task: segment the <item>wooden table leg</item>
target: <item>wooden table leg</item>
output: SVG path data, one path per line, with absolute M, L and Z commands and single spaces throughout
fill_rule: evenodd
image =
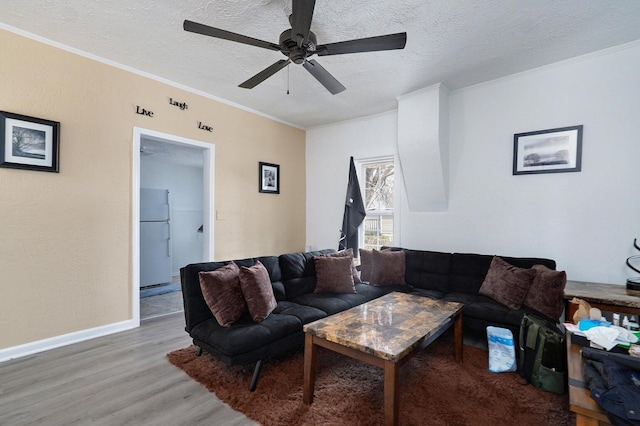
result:
M 304 374 L 303 397 L 303 402 L 310 405 L 313 401 L 315 379 L 316 361 L 316 347 L 313 340 L 313 335 L 306 333 L 305 336 L 304 363 Z
M 398 364 L 391 361 L 385 360 L 384 369 L 384 408 L 385 426 L 394 426 L 398 424 L 398 413 L 399 403 L 398 399 L 399 383 L 399 368 Z
M 462 363 L 463 359 L 463 344 L 462 321 L 462 314 L 460 313 L 457 317 L 455 321 L 454 328 L 454 337 L 455 355 L 455 359 L 457 363 Z

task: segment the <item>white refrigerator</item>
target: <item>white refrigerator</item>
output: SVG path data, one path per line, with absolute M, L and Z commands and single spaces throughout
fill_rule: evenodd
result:
M 142 287 L 171 282 L 172 276 L 172 258 L 169 191 L 165 189 L 158 189 L 140 188 L 140 286 Z

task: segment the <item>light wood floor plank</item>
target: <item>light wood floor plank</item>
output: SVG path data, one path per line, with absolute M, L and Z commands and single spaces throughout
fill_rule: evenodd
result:
M 205 388 L 167 361 L 165 353 L 190 345 L 190 340 L 184 329 L 184 316 L 182 312 L 143 321 L 140 328 L 60 348 L 0 364 L 0 424 L 13 426 L 40 425 L 208 425 L 235 426 L 258 425 L 253 421 L 228 407 Z

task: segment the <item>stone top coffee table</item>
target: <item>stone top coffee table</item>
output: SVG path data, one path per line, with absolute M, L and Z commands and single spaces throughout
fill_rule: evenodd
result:
M 396 425 L 398 420 L 399 369 L 412 355 L 432 342 L 454 324 L 455 358 L 457 362 L 462 362 L 462 303 L 446 302 L 425 297 L 394 292 L 379 298 L 304 326 L 305 340 L 303 401 L 307 404 L 311 404 L 313 399 L 316 364 L 316 346 L 321 346 L 339 353 L 384 369 L 384 403 L 385 425 Z

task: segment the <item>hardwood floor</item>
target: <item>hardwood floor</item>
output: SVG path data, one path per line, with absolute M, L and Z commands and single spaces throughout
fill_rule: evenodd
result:
M 240 426 L 257 424 L 220 401 L 211 392 L 167 361 L 165 353 L 190 345 L 190 340 L 184 329 L 184 317 L 182 312 L 143 321 L 139 328 L 5 362 L 0 364 L 0 425 L 22 426 L 28 425 L 201 425 Z

